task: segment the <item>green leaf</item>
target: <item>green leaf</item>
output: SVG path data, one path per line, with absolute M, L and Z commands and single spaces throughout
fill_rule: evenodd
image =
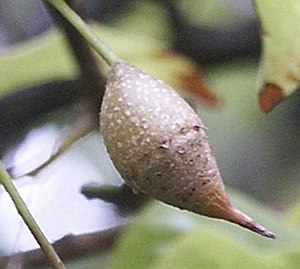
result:
M 155 261 L 161 250 L 176 238 L 180 234 L 177 229 L 172 228 L 167 225 L 161 225 L 159 214 L 153 214 L 153 221 L 151 221 L 152 225 L 148 222 L 148 210 L 145 211 L 146 215 L 142 214 L 134 224 L 130 226 L 128 230 L 124 234 L 118 248 L 117 253 L 114 254 L 112 260 L 112 268 L 132 269 L 137 268 L 147 268 Z M 152 212 L 151 207 L 150 211 Z
M 292 205 L 287 215 L 287 218 L 290 224 L 294 226 L 295 228 L 300 229 L 300 200 L 298 200 Z
M 0 97 L 20 88 L 25 88 L 39 83 L 52 81 L 62 79 L 73 79 L 77 74 L 76 66 L 69 51 L 61 33 L 56 31 L 52 31 L 24 43 L 19 44 L 0 56 L 0 72 L 1 76 L 0 85 Z
M 163 255 L 151 269 L 175 269 L 183 268 L 187 269 L 202 268 L 216 269 L 220 268 L 224 269 L 228 268 L 261 269 L 287 268 L 284 263 L 284 262 L 279 256 L 275 255 L 261 254 L 245 247 L 234 240 L 231 237 L 218 232 L 213 229 L 205 228 L 200 228 L 177 240 L 176 244 L 173 244 L 171 248 Z
M 300 262 L 298 254 L 300 250 L 300 234 L 283 221 L 281 217 L 271 212 L 258 203 L 240 194 L 234 192 L 229 195 L 235 205 L 266 227 L 275 232 L 278 237 L 274 240 L 268 240 L 235 225 L 218 220 L 211 219 L 184 211 L 156 202 L 150 205 L 132 224 L 121 239 L 112 259 L 111 269 L 124 268 L 136 269 L 145 268 L 179 268 L 175 266 L 176 262 L 170 262 L 178 256 L 185 260 L 190 260 L 189 267 L 180 262 L 181 268 L 246 268 L 238 265 L 243 259 L 249 263 L 249 268 L 270 268 L 262 266 L 266 263 L 275 268 L 291 268 L 283 266 L 282 259 L 292 263 L 295 259 Z M 221 254 L 216 256 L 214 252 L 215 247 L 229 256 L 226 267 L 220 266 L 224 262 Z M 205 265 L 209 260 L 211 267 Z M 201 263 L 203 258 L 206 263 Z M 293 255 L 291 250 L 296 251 Z M 194 247 L 198 250 L 193 251 Z M 172 266 L 168 267 L 169 262 Z
M 286 253 L 283 254 L 282 257 L 285 260 L 286 264 L 285 268 L 293 269 L 294 267 L 295 269 L 299 268 L 300 257 L 300 253 L 299 248 L 297 249 L 292 249 Z
M 268 0 L 264 1 L 258 0 L 254 1 L 261 26 L 261 30 L 263 45 L 263 53 L 261 61 L 261 67 L 262 71 L 260 85 L 261 89 L 260 98 L 260 107 L 265 112 L 269 112 L 274 106 L 296 90 L 299 86 L 300 82 L 300 35 L 299 37 L 300 27 L 299 21 L 300 13 L 300 2 L 297 0 L 284 1 L 276 0 Z
M 126 33 L 132 33 L 145 36 L 145 35 L 157 38 L 160 40 L 168 40 L 172 39 L 174 34 L 171 25 L 172 25 L 169 12 L 165 6 L 165 5 L 158 1 L 134 1 L 131 5 L 129 10 L 112 23 Z M 224 25 L 228 25 L 236 23 L 238 21 L 239 17 L 236 10 L 231 7 L 228 3 L 217 0 L 204 1 L 202 0 L 190 0 L 188 1 L 178 1 L 173 3 L 183 17 L 185 22 L 191 25 L 195 26 L 224 27 Z M 146 20 L 144 19 L 151 16 L 151 20 Z

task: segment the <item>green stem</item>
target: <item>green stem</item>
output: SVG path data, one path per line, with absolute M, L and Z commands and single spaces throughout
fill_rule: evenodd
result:
M 36 222 L 30 212 L 25 203 L 21 197 L 12 180 L 8 173 L 6 171 L 2 163 L 0 161 L 0 182 L 8 193 L 13 201 L 18 212 L 21 216 L 29 229 L 35 238 L 48 260 L 50 265 L 55 269 L 65 269 L 64 265 L 52 246 L 48 241 Z
M 99 39 L 85 22 L 63 1 L 65 0 L 47 0 L 49 4 L 53 6 L 62 16 L 74 26 L 81 35 L 95 50 L 103 59 L 106 63 L 110 66 L 121 60 L 108 48 L 108 46 Z

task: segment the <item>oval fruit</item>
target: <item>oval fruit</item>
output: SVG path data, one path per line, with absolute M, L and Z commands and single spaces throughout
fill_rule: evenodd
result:
M 112 161 L 127 185 L 137 192 L 145 193 L 168 204 L 197 213 L 211 217 L 224 219 L 238 224 L 267 237 L 274 238 L 273 234 L 257 224 L 250 218 L 239 211 L 233 208 L 227 196 L 221 176 L 206 135 L 204 125 L 198 116 L 193 110 L 171 87 L 147 74 L 135 67 L 122 61 L 113 65 L 107 76 L 107 83 L 100 114 L 100 125 L 105 145 Z

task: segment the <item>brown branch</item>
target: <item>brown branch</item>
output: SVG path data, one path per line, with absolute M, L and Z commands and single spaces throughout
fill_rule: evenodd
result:
M 103 231 L 97 233 L 81 235 L 77 236 L 71 235 L 67 236 L 53 244 L 56 251 L 64 261 L 76 257 L 98 253 L 106 253 L 110 251 L 115 245 L 120 236 L 126 227 L 121 225 L 116 227 Z M 40 249 L 30 251 L 0 258 L 0 268 L 6 268 L 12 264 L 17 265 L 21 265 L 27 268 L 31 268 L 35 266 L 41 265 L 46 263 L 46 259 L 44 255 Z M 16 266 L 15 268 L 20 268 Z
M 75 57 L 79 67 L 81 75 L 80 79 L 81 95 L 82 99 L 87 101 L 90 112 L 92 117 L 94 117 L 95 124 L 98 125 L 98 114 L 104 93 L 105 80 L 102 74 L 99 69 L 99 66 L 95 57 L 95 56 L 87 43 L 80 35 L 74 27 L 55 10 L 51 6 L 47 5 L 47 7 L 54 20 L 61 29 L 63 29 L 69 45 Z M 78 8 L 79 4 L 76 4 L 77 1 L 68 0 L 68 3 L 78 12 L 79 12 Z M 83 108 L 86 110 L 86 107 Z

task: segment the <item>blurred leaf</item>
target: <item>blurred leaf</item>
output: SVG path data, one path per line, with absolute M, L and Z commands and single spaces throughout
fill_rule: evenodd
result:
M 280 102 L 287 96 L 294 92 L 300 86 L 300 25 L 299 21 L 300 13 L 300 3 L 298 0 L 282 1 L 278 0 L 272 1 L 263 1 L 255 0 L 256 9 L 260 20 L 263 46 L 263 53 L 261 61 L 262 75 L 261 81 L 260 103 L 260 107 L 262 111 L 267 112 L 271 111 L 274 106 Z
M 249 268 L 281 268 L 290 268 L 284 266 L 283 260 L 296 259 L 299 263 L 300 243 L 300 234 L 296 232 L 290 227 L 269 211 L 265 209 L 258 203 L 236 193 L 232 193 L 233 201 L 238 207 L 266 227 L 276 233 L 277 239 L 273 241 L 258 236 L 237 226 L 222 221 L 205 218 L 189 212 L 183 211 L 158 203 L 154 203 L 139 216 L 120 241 L 118 248 L 112 258 L 112 269 L 123 268 L 193 268 L 245 268 L 249 263 Z M 244 261 L 244 266 L 241 266 L 241 261 Z M 297 251 L 292 255 L 291 250 Z
M 59 80 L 70 79 L 74 78 L 77 74 L 76 66 L 72 58 L 62 35 L 56 31 L 52 31 L 23 43 L 18 44 L 10 49 L 6 53 L 0 54 L 0 72 L 1 76 L 0 85 L 0 97 L 18 89 L 27 87 L 44 82 Z
M 171 34 L 171 30 L 168 16 L 167 11 L 164 7 L 162 1 L 142 0 L 144 1 L 132 1 L 130 7 L 126 13 L 120 14 L 116 20 L 111 23 L 115 26 L 122 31 L 128 33 L 130 35 L 134 34 L 140 36 L 149 36 L 153 38 L 166 41 L 170 38 Z M 152 19 L 146 20 L 144 19 L 148 17 Z
M 82 187 L 81 191 L 88 199 L 97 198 L 110 203 L 114 204 L 117 208 L 118 212 L 121 216 L 125 216 L 130 214 L 137 213 L 140 209 L 150 198 L 141 193 L 135 194 L 130 187 L 125 184 L 119 186 L 111 185 L 103 185 L 96 186 L 88 184 Z
M 300 252 L 299 249 L 291 250 L 286 253 L 283 254 L 282 257 L 285 260 L 286 264 L 285 268 L 289 268 L 290 269 L 295 268 L 295 269 L 299 267 L 300 256 Z
M 160 40 L 169 40 L 173 38 L 172 20 L 163 0 L 159 1 L 146 0 L 142 1 L 133 1 L 129 10 L 112 23 L 118 28 L 127 33 L 150 36 Z M 239 8 L 234 9 L 235 4 L 231 5 L 227 2 L 216 0 L 204 1 L 206 0 L 190 0 L 188 1 L 173 1 L 173 3 L 180 11 L 183 15 L 185 21 L 186 21 L 191 25 L 205 27 L 207 26 L 212 27 L 223 27 L 227 25 L 235 24 L 241 17 L 238 13 L 240 12 Z M 152 18 L 146 21 L 145 18 Z M 242 19 L 246 19 L 244 15 Z
M 287 216 L 289 223 L 291 223 L 295 228 L 300 229 L 300 200 L 297 200 L 291 207 L 291 208 L 288 213 Z
M 169 269 L 183 268 L 187 269 L 202 268 L 206 268 L 215 269 L 220 268 L 224 269 L 241 268 L 262 269 L 287 268 L 284 264 L 283 260 L 278 256 L 274 255 L 262 254 L 249 250 L 230 237 L 209 228 L 200 228 L 178 239 L 165 254 L 157 262 L 151 269 Z
M 68 261 L 65 264 L 66 268 L 71 269 L 95 269 L 106 268 L 107 264 L 107 260 L 109 256 L 109 254 L 101 254 L 97 253 L 92 255 L 81 257 L 80 256 L 75 258 L 75 259 Z
M 200 69 L 189 59 L 180 55 L 171 49 L 163 48 L 153 47 L 153 52 L 148 54 L 144 54 L 144 57 L 133 59 L 133 63 L 154 76 L 161 79 L 168 84 L 178 90 L 181 95 L 187 99 L 193 98 L 197 98 L 197 100 L 207 105 L 213 106 L 217 106 L 221 104 L 221 98 L 216 95 L 207 85 L 205 80 L 201 73 Z
M 247 18 L 247 15 L 240 15 L 239 12 L 241 12 L 241 6 L 238 5 L 240 1 L 226 1 L 212 0 L 208 1 L 200 0 L 190 0 L 188 1 L 177 1 L 179 7 L 183 14 L 186 14 L 185 18 L 188 20 L 191 25 L 205 26 L 212 27 L 219 27 L 221 28 L 225 26 L 233 25 L 238 22 L 242 18 L 243 19 Z
M 136 65 L 153 75 L 163 80 L 175 88 L 179 90 L 185 89 L 198 98 L 211 105 L 217 104 L 218 99 L 205 84 L 202 78 L 199 70 L 194 63 L 186 58 L 168 50 L 168 46 L 151 37 L 137 34 L 120 31 L 115 28 L 96 25 L 93 27 L 97 33 L 118 55 L 131 63 Z M 40 83 L 62 79 L 70 79 L 78 76 L 78 71 L 61 33 L 56 31 L 52 31 L 26 43 L 18 45 L 7 53 L 0 56 L 0 72 L 2 79 L 0 82 L 0 96 L 6 94 L 10 91 Z M 190 94 L 184 93 L 185 97 L 190 97 Z

